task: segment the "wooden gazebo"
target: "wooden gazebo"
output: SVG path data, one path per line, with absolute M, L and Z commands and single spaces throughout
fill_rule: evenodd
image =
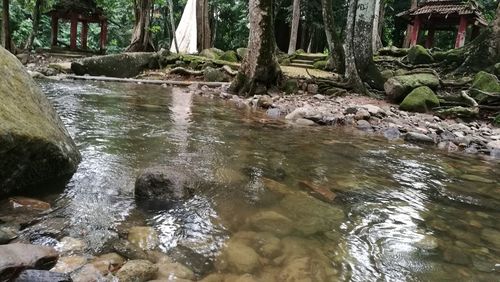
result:
M 60 0 L 54 7 L 50 14 L 52 18 L 51 39 L 51 44 L 53 48 L 59 45 L 58 38 L 59 20 L 70 22 L 70 50 L 76 51 L 81 50 L 85 51 L 88 47 L 87 44 L 89 25 L 91 23 L 95 23 L 99 24 L 101 28 L 99 44 L 101 53 L 105 51 L 107 38 L 107 19 L 102 10 L 98 8 L 94 0 Z M 77 42 L 78 24 L 82 23 L 81 34 L 81 45 L 79 49 L 77 46 Z
M 469 26 L 472 28 L 472 38 L 476 37 L 479 33 L 481 28 L 488 25 L 480 10 L 479 6 L 475 0 L 425 0 L 417 5 L 417 7 L 400 13 L 397 16 L 407 20 L 412 26 L 412 30 L 410 36 L 410 46 L 415 46 L 418 42 L 420 31 L 427 30 L 427 35 L 425 43 L 425 48 L 430 48 L 433 46 L 435 31 L 440 30 L 454 30 L 458 30 L 455 43 L 455 48 L 460 48 L 465 44 L 466 32 Z

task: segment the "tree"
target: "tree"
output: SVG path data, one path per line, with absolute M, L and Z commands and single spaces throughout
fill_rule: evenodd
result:
M 202 52 L 201 51 L 212 47 L 212 39 L 210 26 L 209 9 L 208 0 L 197 0 L 197 13 L 196 11 L 198 36 L 197 40 L 198 46 L 198 51 Z
M 1 36 L 3 46 L 5 49 L 11 52 L 13 51 L 10 26 L 10 11 L 9 13 L 10 5 L 9 0 L 3 0 L 2 3 L 2 9 L 3 7 L 2 16 L 2 38 Z
M 261 93 L 267 89 L 278 84 L 281 77 L 281 70 L 275 54 L 276 45 L 274 32 L 273 9 L 273 0 L 250 0 L 249 5 L 250 33 L 248 47 L 249 51 L 242 64 L 240 70 L 231 85 L 230 90 L 239 94 L 249 96 Z
M 298 32 L 300 20 L 300 0 L 293 0 L 293 7 L 292 22 L 290 39 L 288 51 L 288 54 L 291 55 L 296 51 Z
M 408 48 L 410 44 L 410 40 L 412 31 L 413 29 L 412 25 L 408 24 L 404 41 L 403 46 L 404 48 Z M 417 8 L 418 4 L 418 0 L 411 0 L 411 7 L 409 8 L 413 9 Z
M 126 52 L 131 52 L 152 51 L 154 50 L 153 43 L 152 45 L 150 26 L 151 20 L 151 12 L 152 0 L 134 0 L 135 25 L 130 45 L 127 47 Z
M 493 25 L 493 46 L 497 45 L 496 46 L 496 57 L 498 62 L 500 59 L 500 4 L 499 2 L 496 12 L 496 16 Z
M 346 69 L 345 76 L 352 85 L 355 91 L 365 94 L 369 94 L 367 89 L 365 83 L 376 89 L 383 89 L 383 85 L 384 81 L 373 60 L 373 50 L 372 41 L 373 35 L 375 14 L 380 12 L 376 10 L 377 1 L 369 0 L 350 0 L 348 14 L 346 32 L 346 37 L 344 46 L 346 59 Z
M 340 36 L 335 30 L 335 20 L 333 14 L 333 0 L 321 0 L 322 8 L 322 12 L 327 42 L 330 53 L 328 64 L 330 68 L 334 68 L 338 73 L 344 73 L 345 69 L 345 57 Z
M 28 39 L 26 42 L 25 49 L 27 50 L 31 50 L 33 45 L 33 43 L 38 33 L 39 26 L 41 14 L 41 7 L 43 3 L 43 0 L 36 0 L 33 10 L 32 19 L 33 20 L 32 25 L 32 30 Z

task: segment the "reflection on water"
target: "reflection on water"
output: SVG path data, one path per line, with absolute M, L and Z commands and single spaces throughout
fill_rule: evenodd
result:
M 143 85 L 48 82 L 42 86 L 57 108 L 83 155 L 83 161 L 75 175 L 57 201 L 58 211 L 67 221 L 66 235 L 85 239 L 91 247 L 90 252 L 98 252 L 120 235 L 120 226 L 147 225 L 154 227 L 160 236 L 160 249 L 168 253 L 186 249 L 213 260 L 215 268 L 225 273 L 239 272 L 239 266 L 231 261 L 232 247 L 237 246 L 248 257 L 255 252 L 260 259 L 253 273 L 263 281 L 293 281 L 302 275 L 313 277 L 311 281 L 351 280 L 356 281 L 439 281 L 455 279 L 493 281 L 500 270 L 500 206 L 499 169 L 497 165 L 470 158 L 451 156 L 425 148 L 389 142 L 370 136 L 347 134 L 328 128 L 299 128 L 262 124 L 254 121 L 253 114 L 226 104 L 193 96 L 180 90 Z M 137 207 L 133 199 L 133 189 L 136 175 L 143 169 L 159 165 L 174 167 L 193 174 L 202 184 L 193 198 L 164 208 Z M 327 187 L 338 195 L 331 206 L 309 196 L 299 188 L 298 181 L 307 181 L 319 187 Z M 130 215 L 139 213 L 142 221 Z

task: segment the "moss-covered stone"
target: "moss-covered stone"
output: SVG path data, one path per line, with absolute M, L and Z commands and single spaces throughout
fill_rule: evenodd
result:
M 499 80 L 495 75 L 482 71 L 477 73 L 474 79 L 471 87 L 470 94 L 479 104 L 484 104 L 489 97 L 490 96 L 482 92 L 492 93 L 490 94 L 496 94 L 500 93 L 500 84 Z
M 204 71 L 204 77 L 205 81 L 210 82 L 223 82 L 228 80 L 226 76 L 222 71 L 208 67 Z
M 83 59 L 72 63 L 71 68 L 74 73 L 78 75 L 83 75 L 88 74 L 94 76 L 103 76 L 123 78 L 127 78 L 136 76 L 146 69 L 158 67 L 158 56 L 154 53 L 138 52 L 140 53 L 126 53 L 92 57 Z
M 328 61 L 324 60 L 322 60 L 315 62 L 313 65 L 313 67 L 316 69 L 322 70 L 325 70 L 328 64 Z
M 231 50 L 225 52 L 224 53 L 220 58 L 220 60 L 222 60 L 230 62 L 238 62 L 238 56 L 236 52 Z
M 285 66 L 290 66 L 292 62 L 291 63 L 291 59 L 287 58 L 284 59 L 280 61 L 280 65 Z
M 433 74 L 429 73 L 416 73 L 418 74 L 413 74 L 393 77 L 386 81 L 384 85 L 385 92 L 389 99 L 397 102 L 401 102 L 411 91 L 419 87 L 423 86 L 427 86 L 432 89 L 436 89 L 440 84 L 438 77 Z
M 384 70 L 380 72 L 382 73 L 381 74 L 385 81 L 386 81 L 391 78 L 395 76 L 395 72 L 391 70 Z
M 433 90 L 426 86 L 422 86 L 413 90 L 403 101 L 399 107 L 402 110 L 413 112 L 419 112 L 424 113 L 429 111 L 433 108 L 438 107 L 440 103 L 438 98 L 433 91 Z
M 411 64 L 415 65 L 424 64 L 428 64 L 434 62 L 434 58 L 428 50 L 422 46 L 418 45 L 411 47 L 408 53 L 408 59 Z
M 479 112 L 478 108 L 456 106 L 458 107 L 454 107 L 446 109 L 437 110 L 436 113 L 437 116 L 443 119 L 462 118 L 468 119 L 475 118 L 478 116 Z
M 297 79 L 289 79 L 285 81 L 283 86 L 282 89 L 286 94 L 293 94 L 297 92 L 299 88 L 299 83 Z
M 451 50 L 445 51 L 436 51 L 432 53 L 433 56 L 435 61 L 440 62 L 442 61 L 452 63 L 461 63 L 466 60 L 465 59 L 465 55 L 462 49 L 452 49 Z
M 75 145 L 53 107 L 21 64 L 12 54 L 0 47 L 0 76 L 2 80 L 0 86 L 0 195 L 21 191 L 25 192 L 36 187 L 40 188 L 42 183 L 67 177 L 74 173 L 80 160 L 80 155 Z M 44 192 L 42 191 L 28 191 L 32 192 Z
M 201 51 L 199 55 L 206 58 L 211 59 L 220 59 L 220 58 L 224 53 L 225 52 L 221 50 L 216 48 L 208 48 L 210 49 L 205 49 Z
M 247 49 L 249 48 L 238 48 L 236 51 L 237 54 L 240 60 L 243 60 L 247 55 L 249 50 Z

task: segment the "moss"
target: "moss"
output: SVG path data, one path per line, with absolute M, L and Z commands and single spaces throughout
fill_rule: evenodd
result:
M 291 63 L 291 59 L 287 58 L 283 59 L 280 63 L 280 65 L 284 66 L 288 66 L 291 65 L 292 61 Z
M 220 59 L 220 58 L 224 53 L 225 52 L 216 48 L 209 48 L 211 49 L 206 49 L 201 51 L 199 55 L 203 57 L 205 57 L 209 59 Z
M 315 69 L 324 70 L 325 70 L 328 64 L 328 61 L 324 60 L 319 61 L 315 62 L 313 66 Z
M 401 102 L 411 91 L 421 86 L 426 86 L 430 88 L 435 89 L 440 85 L 439 79 L 434 74 L 426 73 L 419 73 L 410 75 L 396 76 L 391 78 L 384 84 L 384 88 L 388 98 L 397 102 Z
M 403 101 L 400 105 L 399 109 L 412 112 L 420 112 L 424 113 L 427 112 L 433 108 L 439 106 L 439 100 L 433 91 L 433 90 L 426 86 L 422 86 L 413 90 Z
M 303 49 L 300 49 L 296 50 L 295 54 L 300 55 L 301 54 L 305 54 L 306 53 Z
M 382 73 L 381 74 L 385 81 L 386 81 L 391 78 L 395 76 L 395 72 L 391 70 L 384 70 L 380 72 Z
M 230 51 L 226 51 L 221 57 L 220 55 L 220 60 L 222 60 L 230 62 L 238 62 L 238 56 L 236 52 L 231 50 Z
M 210 82 L 220 82 L 227 81 L 227 78 L 223 72 L 217 69 L 214 69 L 209 67 L 205 69 L 204 73 L 204 77 L 205 81 Z
M 437 51 L 433 52 L 433 56 L 435 60 L 435 61 L 440 62 L 442 61 L 452 63 L 461 63 L 466 60 L 465 59 L 465 55 L 462 49 L 452 49 L 451 50 L 445 51 Z
M 428 64 L 434 62 L 434 59 L 431 54 L 427 49 L 422 46 L 418 45 L 411 47 L 408 53 L 408 58 L 410 63 L 414 65 L 424 64 Z
M 289 79 L 284 82 L 282 89 L 286 94 L 293 94 L 297 92 L 299 88 L 299 83 L 297 79 Z
M 480 92 L 481 91 L 491 93 L 500 93 L 500 83 L 498 79 L 495 75 L 482 71 L 481 71 L 476 74 L 472 84 L 470 93 L 473 98 L 480 104 L 484 104 L 489 96 L 485 94 Z

